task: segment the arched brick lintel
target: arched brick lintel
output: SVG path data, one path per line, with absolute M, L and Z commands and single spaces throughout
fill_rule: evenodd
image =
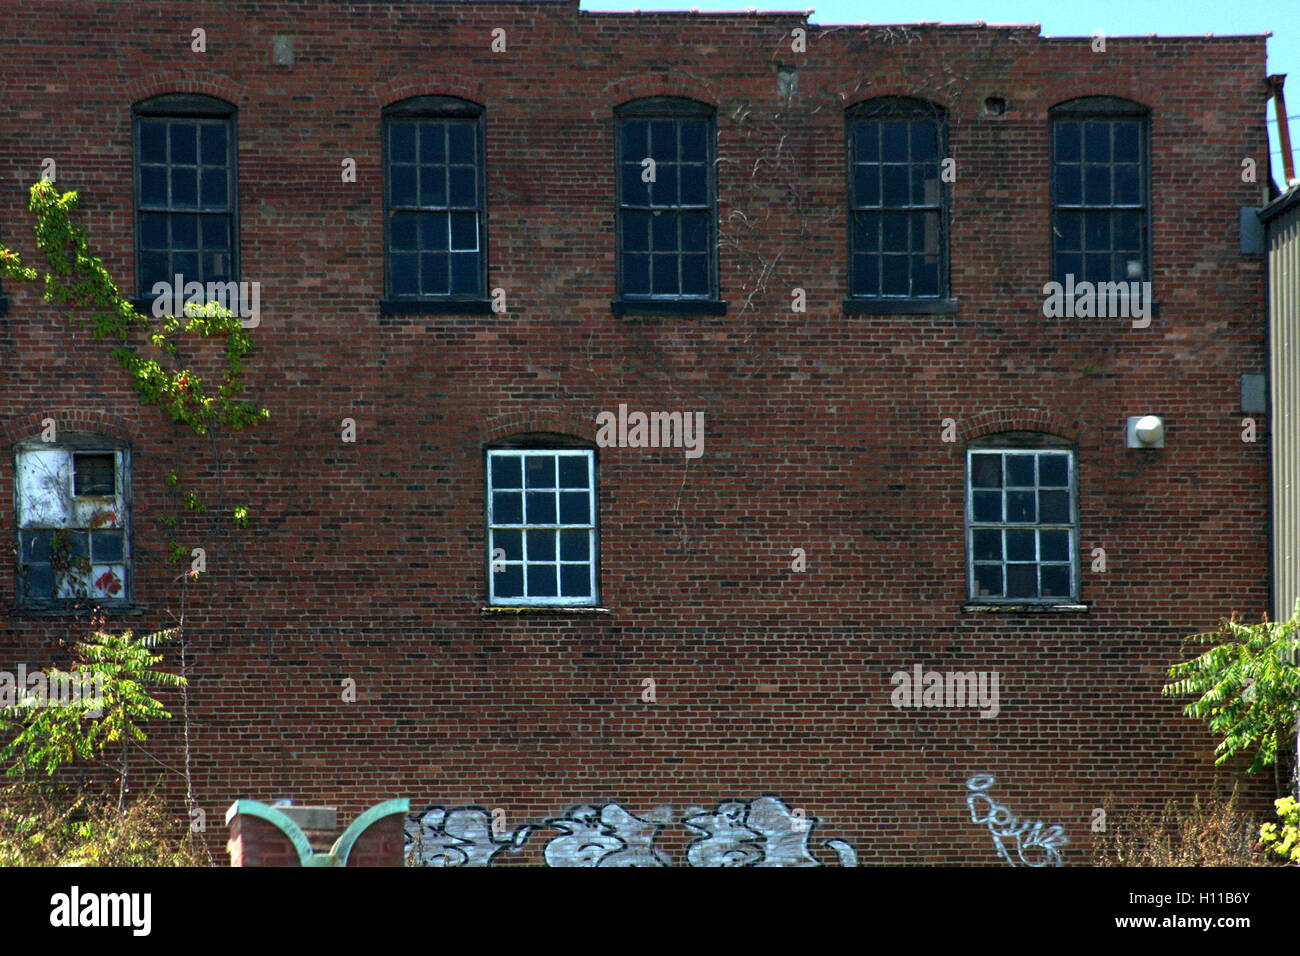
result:
M 8 444 L 39 436 L 45 428 L 45 419 L 54 420 L 57 435 L 66 432 L 94 435 L 129 443 L 133 440 L 135 430 L 123 419 L 102 411 L 72 408 L 48 408 L 10 417 L 0 424 Z
M 1080 430 L 1079 423 L 1054 410 L 1038 408 L 1007 408 L 988 411 L 959 419 L 958 424 L 959 437 L 963 443 L 986 435 L 1010 431 L 1027 431 L 1051 434 L 1077 443 Z
M 595 412 L 567 407 L 557 409 L 533 409 L 511 412 L 492 417 L 485 421 L 481 428 L 480 437 L 483 444 L 499 441 L 518 435 L 533 433 L 555 433 L 593 442 L 595 434 Z

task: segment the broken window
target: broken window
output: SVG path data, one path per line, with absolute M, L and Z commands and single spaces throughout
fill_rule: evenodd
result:
M 16 445 L 15 459 L 18 554 L 17 604 L 29 607 L 52 607 L 84 600 L 105 604 L 127 604 L 130 598 L 129 450 L 67 436 L 59 444 L 34 440 Z
M 174 284 L 176 274 L 186 283 L 228 282 L 237 280 L 237 263 L 235 106 L 210 96 L 173 94 L 153 98 L 134 106 L 136 197 L 136 279 L 139 298 L 152 297 L 155 283 Z
M 653 97 L 626 105 L 617 110 L 618 272 L 619 296 L 628 299 L 718 299 L 716 252 L 717 215 L 714 173 L 714 120 L 712 108 L 691 100 Z
M 1022 442 L 974 443 L 968 450 L 967 493 L 967 538 L 970 600 L 998 602 L 1056 603 L 1078 598 L 1076 553 L 1077 529 L 1076 488 L 1073 451 L 1038 436 Z
M 893 97 L 869 100 L 849 112 L 850 296 L 868 299 L 899 299 L 934 298 L 947 296 L 946 225 L 947 186 L 941 175 L 946 135 L 944 115 L 940 108 L 920 100 Z
M 486 294 L 486 214 L 483 150 L 483 110 L 476 105 L 453 97 L 417 97 L 389 106 L 384 112 L 387 285 L 390 299 L 483 298 Z
M 594 451 L 574 448 L 515 448 L 489 450 L 487 460 L 488 585 L 491 605 L 594 605 L 596 601 L 597 536 Z
M 1149 162 L 1147 156 L 1148 110 L 1135 103 L 1108 97 L 1085 97 L 1052 108 L 1052 241 L 1054 278 L 1064 285 L 1071 274 L 1076 282 L 1128 282 L 1149 280 L 1148 241 Z

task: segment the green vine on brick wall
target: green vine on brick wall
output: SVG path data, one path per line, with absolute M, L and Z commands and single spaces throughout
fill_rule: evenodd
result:
M 203 437 L 219 426 L 237 430 L 269 418 L 269 411 L 241 398 L 245 358 L 253 349 L 252 339 L 235 314 L 218 303 L 186 303 L 183 316 L 166 315 L 158 318 L 143 315 L 117 288 L 100 258 L 90 252 L 84 228 L 72 220 L 79 201 L 75 191 L 60 194 L 52 183 L 42 179 L 31 186 L 28 208 L 35 217 L 34 233 L 37 247 L 50 265 L 43 278 L 45 301 L 93 310 L 88 319 L 94 337 L 116 341 L 112 354 L 131 378 L 132 386 L 144 404 L 158 407 L 176 423 Z M 209 389 L 202 377 L 182 360 L 180 346 L 188 336 L 224 340 L 225 365 L 215 389 Z M 18 253 L 0 244 L 0 277 L 31 283 L 40 278 L 37 269 L 24 265 Z M 167 484 L 188 512 L 205 513 L 206 504 L 194 488 L 183 485 L 176 471 L 169 473 Z M 168 543 L 171 560 L 180 565 L 191 553 L 175 539 L 176 516 L 164 515 L 159 520 L 172 536 Z M 169 360 L 170 368 L 139 351 L 141 341 L 150 345 Z M 232 519 L 237 528 L 248 525 L 248 509 L 243 505 L 233 508 Z

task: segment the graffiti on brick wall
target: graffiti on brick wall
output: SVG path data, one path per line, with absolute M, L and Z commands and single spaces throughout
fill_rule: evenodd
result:
M 991 774 L 977 774 L 967 779 L 967 787 L 971 792 L 966 798 L 973 822 L 986 824 L 999 855 L 1011 866 L 1017 865 L 1010 852 L 1009 846 L 1014 846 L 1016 858 L 1024 865 L 1032 867 L 1061 866 L 1062 861 L 1057 849 L 1068 842 L 1061 825 L 1045 827 L 1042 821 L 1021 821 L 1005 805 L 995 802 L 988 792 L 996 780 Z
M 463 807 L 448 811 L 439 806 L 409 817 L 406 828 L 407 860 L 415 866 L 489 866 L 502 850 L 519 851 L 532 835 L 543 830 L 558 831 L 546 843 L 541 856 L 549 867 L 663 867 L 673 865 L 654 843 L 672 817 L 672 809 L 664 806 L 641 818 L 615 802 L 598 806 L 579 804 L 539 825 L 526 824 L 508 832 L 499 832 L 489 811 L 480 807 Z M 718 803 L 712 811 L 691 807 L 679 821 L 695 837 L 687 847 L 686 864 L 692 867 L 806 867 L 827 865 L 813 854 L 814 836 L 819 821 L 800 810 L 791 810 L 778 796 L 764 794 L 750 801 L 728 800 Z M 815 845 L 828 849 L 840 866 L 857 866 L 856 850 L 844 840 L 830 839 Z

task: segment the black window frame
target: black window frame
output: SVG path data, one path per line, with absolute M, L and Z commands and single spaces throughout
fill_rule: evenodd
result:
M 1050 140 L 1049 151 L 1050 257 L 1049 271 L 1053 281 L 1065 284 L 1067 275 L 1059 267 L 1062 250 L 1061 213 L 1076 210 L 1080 213 L 1110 211 L 1112 216 L 1125 210 L 1139 212 L 1142 276 L 1110 275 L 1100 279 L 1090 277 L 1085 271 L 1075 274 L 1074 282 L 1152 282 L 1153 228 L 1151 131 L 1152 109 L 1138 102 L 1112 96 L 1085 96 L 1058 103 L 1049 109 Z M 1139 139 L 1137 152 L 1139 204 L 1086 204 L 1086 182 L 1080 182 L 1080 202 L 1076 204 L 1059 203 L 1060 167 L 1066 163 L 1060 159 L 1061 123 L 1075 123 L 1136 121 Z M 1113 126 L 1108 136 L 1111 148 L 1110 170 L 1111 196 L 1114 200 L 1115 166 L 1120 164 L 1114 158 L 1115 132 Z M 1086 222 L 1080 224 L 1080 259 L 1086 254 L 1087 229 Z M 1115 228 L 1112 222 L 1108 249 L 1114 268 L 1115 246 Z M 1081 180 L 1084 175 L 1082 167 L 1088 164 L 1083 156 L 1083 139 L 1086 134 L 1081 131 L 1079 160 Z
M 562 612 L 601 607 L 601 526 L 600 503 L 600 450 L 591 442 L 565 435 L 548 433 L 530 433 L 515 436 L 485 445 L 482 453 L 484 544 L 485 577 L 484 582 L 485 605 L 490 608 L 503 608 Z M 498 598 L 493 577 L 493 531 L 500 526 L 493 521 L 492 495 L 495 488 L 492 481 L 491 464 L 494 453 L 539 453 L 584 454 L 590 462 L 590 497 L 592 517 L 589 560 L 592 593 L 589 598 L 566 600 L 558 594 L 552 599 L 542 596 L 524 594 L 516 598 Z M 557 550 L 556 561 L 561 561 L 561 554 Z M 557 513 L 557 528 L 562 524 Z
M 855 104 L 845 111 L 845 130 L 846 276 L 848 285 L 842 311 L 851 314 L 874 313 L 944 313 L 956 311 L 957 303 L 951 292 L 950 244 L 951 184 L 943 180 L 943 163 L 950 155 L 948 110 L 938 104 L 914 97 L 888 96 L 869 99 Z M 904 295 L 883 294 L 883 267 L 875 295 L 856 295 L 856 218 L 860 213 L 902 214 L 910 211 L 936 213 L 938 221 L 938 288 L 934 294 L 916 294 L 911 289 L 913 280 L 909 269 L 909 293 Z M 912 203 L 910 193 L 907 205 L 885 205 L 882 184 L 879 205 L 864 204 L 858 194 L 856 168 L 859 164 L 859 131 L 864 125 L 887 121 L 934 122 L 937 145 L 936 172 L 939 194 L 937 203 Z M 887 163 L 879 153 L 875 165 L 882 167 L 899 163 Z M 910 131 L 908 155 L 904 165 L 912 166 Z M 884 240 L 882 235 L 878 241 L 883 266 Z
M 1081 602 L 1079 453 L 1076 444 L 1058 436 L 1039 432 L 1013 431 L 983 436 L 967 443 L 964 456 L 963 486 L 963 503 L 966 581 L 964 590 L 969 605 L 1024 607 L 1078 606 Z M 1068 515 L 1065 521 L 1045 521 L 1022 522 L 1010 521 L 1004 507 L 999 521 L 976 520 L 973 456 L 982 453 L 1004 455 L 999 489 L 1005 497 L 1008 486 L 1005 480 L 1005 456 L 1050 453 L 1065 454 L 1068 458 L 1067 469 Z M 1039 568 L 1044 564 L 1069 564 L 1070 586 L 1068 595 L 1041 595 L 1041 569 L 1038 573 L 1040 595 L 1032 597 L 1007 597 L 1008 584 L 1005 571 L 1008 562 L 1005 534 L 1001 538 L 1001 557 L 986 563 L 1000 563 L 1003 567 L 1001 595 L 981 595 L 977 593 L 976 568 L 977 561 L 975 551 L 975 531 L 994 529 L 1035 532 L 1035 566 Z M 1068 530 L 1070 553 L 1066 562 L 1042 560 L 1040 531 L 1044 530 Z M 1060 488 L 1054 485 L 1043 486 L 1036 462 L 1034 493 Z M 1024 490 L 1030 486 L 1012 486 Z
M 656 96 L 629 101 L 614 108 L 615 241 L 616 297 L 610 304 L 614 314 L 634 313 L 655 314 L 725 314 L 727 306 L 720 293 L 717 167 L 717 117 L 715 108 L 704 102 L 684 97 Z M 646 156 L 629 159 L 624 155 L 624 128 L 626 122 L 701 121 L 705 123 L 706 160 L 706 199 L 704 204 L 683 205 L 680 201 L 673 205 L 658 206 L 680 217 L 686 211 L 705 210 L 708 224 L 708 290 L 702 294 L 682 294 L 628 293 L 626 289 L 624 235 L 626 213 L 632 211 L 653 211 L 657 205 L 637 206 L 625 202 L 622 175 L 624 163 L 640 163 Z M 675 135 L 679 155 L 672 162 L 680 162 L 680 132 Z M 678 257 L 685 255 L 681 247 L 679 230 Z
M 134 198 L 134 242 L 135 262 L 134 277 L 136 294 L 132 304 L 149 315 L 154 299 L 151 285 L 145 286 L 143 275 L 142 218 L 148 213 L 211 215 L 223 215 L 228 218 L 230 263 L 225 282 L 240 282 L 240 235 L 238 181 L 238 108 L 233 103 L 205 94 L 167 93 L 136 102 L 132 107 L 132 167 Z M 145 209 L 142 200 L 142 123 L 161 120 L 170 127 L 172 121 L 202 121 L 222 121 L 226 128 L 227 209 L 224 213 L 204 212 L 201 205 L 201 183 L 197 184 L 196 205 L 191 209 L 168 206 Z M 186 276 L 186 281 L 201 281 L 206 289 L 207 283 L 215 278 Z M 168 246 L 169 261 L 176 248 Z M 173 270 L 163 281 L 172 282 Z
M 126 441 L 90 434 L 60 431 L 57 441 L 46 442 L 38 438 L 29 438 L 14 443 L 11 449 L 15 553 L 13 606 L 19 613 L 66 615 L 94 606 L 110 612 L 129 611 L 136 607 L 135 583 L 137 566 L 134 537 L 132 446 Z M 109 533 L 117 528 L 121 531 L 121 558 L 117 562 L 110 559 L 99 564 L 121 564 L 123 568 L 122 593 L 116 597 L 75 596 L 59 598 L 54 591 L 47 597 L 29 597 L 25 584 L 25 569 L 30 565 L 50 566 L 50 559 L 27 561 L 25 537 L 42 533 L 70 532 L 86 536 L 86 557 L 94 564 L 94 535 Z M 24 453 L 33 450 L 56 450 L 68 454 L 69 480 L 64 505 L 88 499 L 93 502 L 112 498 L 119 513 L 117 526 L 70 524 L 75 514 L 62 510 L 63 520 L 57 523 L 23 523 L 23 485 L 20 475 Z M 115 487 L 112 495 L 76 495 L 75 479 L 76 457 L 80 455 L 100 456 L 109 454 L 115 457 L 114 471 Z
M 383 206 L 383 297 L 379 306 L 382 314 L 486 314 L 492 311 L 489 280 L 489 244 L 487 194 L 486 127 L 486 109 L 484 105 L 458 97 L 439 95 L 408 97 L 385 106 L 381 113 L 381 139 Z M 392 201 L 392 182 L 390 156 L 390 125 L 394 122 L 463 122 L 474 126 L 476 205 L 479 264 L 476 289 L 469 293 L 427 294 L 394 294 L 392 278 L 391 222 L 395 213 L 404 211 L 418 213 L 440 211 L 417 205 L 394 208 Z M 448 187 L 447 204 L 443 208 L 449 216 L 454 208 Z M 452 165 L 444 160 L 444 167 Z

